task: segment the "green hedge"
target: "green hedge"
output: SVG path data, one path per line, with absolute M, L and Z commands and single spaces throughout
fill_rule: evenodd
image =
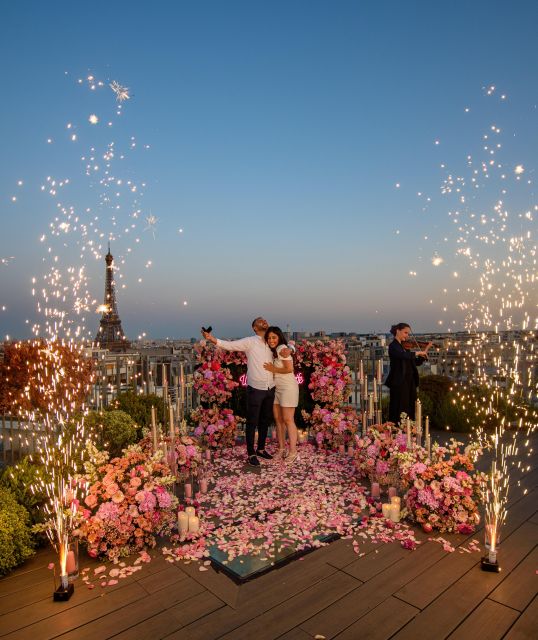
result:
M 28 512 L 22 505 L 18 504 L 16 498 L 9 489 L 0 486 L 0 576 L 22 563 L 34 554 L 34 543 L 30 529 L 30 517 Z
M 85 423 L 94 431 L 97 436 L 97 445 L 101 448 L 105 448 L 109 451 L 111 458 L 116 457 L 121 455 L 123 449 L 139 440 L 141 435 L 135 422 L 129 414 L 121 410 L 107 410 L 102 412 L 90 412 L 86 417 Z

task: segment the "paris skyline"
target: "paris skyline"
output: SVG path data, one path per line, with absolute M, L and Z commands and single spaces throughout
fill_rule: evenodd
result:
M 109 239 L 119 270 L 116 275 L 119 312 L 126 335 L 132 340 L 143 334 L 156 338 L 197 336 L 201 324 L 212 324 L 218 336 L 248 334 L 252 318 L 258 315 L 296 330 L 387 332 L 393 322 L 408 321 L 417 332 L 462 328 L 461 293 L 475 286 L 476 274 L 458 254 L 461 233 L 453 221 L 456 210 L 478 217 L 491 216 L 500 198 L 511 215 L 509 233 L 518 229 L 520 217 L 535 211 L 534 166 L 538 127 L 538 56 L 532 44 L 538 6 L 523 1 L 516 12 L 507 2 L 456 3 L 450 13 L 424 1 L 366 6 L 347 1 L 333 7 L 321 2 L 274 3 L 271 7 L 245 2 L 194 4 L 164 3 L 161 11 L 138 4 L 92 2 L 91 8 L 58 2 L 49 7 L 25 1 L 4 7 L 1 29 L 4 100 L 0 106 L 3 132 L 0 156 L 0 208 L 4 230 L 0 242 L 0 334 L 28 338 L 37 313 L 31 280 L 42 276 L 52 227 L 61 265 L 84 263 L 92 304 L 84 322 L 89 335 L 95 335 L 104 291 L 104 257 Z M 111 142 L 118 151 L 113 175 L 121 182 L 117 198 L 88 160 L 105 154 Z M 115 80 L 131 92 L 120 108 L 109 86 Z M 501 168 L 485 177 L 480 167 L 493 150 Z M 67 211 L 88 226 L 84 236 L 73 222 L 55 221 Z M 469 156 L 481 175 L 471 189 Z M 136 197 L 122 188 L 129 180 L 138 186 Z M 465 190 L 457 193 L 459 176 L 467 180 Z M 94 92 L 91 77 L 102 83 Z

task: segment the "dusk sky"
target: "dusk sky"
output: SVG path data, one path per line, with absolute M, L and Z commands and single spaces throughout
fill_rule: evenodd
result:
M 0 153 L 0 335 L 26 338 L 38 315 L 31 288 L 50 267 L 51 256 L 57 256 L 60 269 L 85 267 L 93 299 L 84 323 L 90 335 L 96 332 L 104 288 L 104 257 L 109 239 L 119 269 L 116 278 L 119 311 L 127 337 L 197 337 L 201 324 L 212 324 L 218 337 L 248 334 L 252 318 L 262 314 L 272 323 L 298 330 L 386 332 L 393 322 L 406 321 L 417 331 L 459 328 L 458 287 L 471 286 L 477 275 L 457 257 L 459 230 L 452 221 L 454 207 L 486 215 L 500 196 L 517 226 L 520 213 L 536 210 L 534 182 L 538 140 L 538 2 L 420 2 L 216 1 L 210 2 L 19 2 L 0 3 L 0 30 L 2 147 Z M 471 176 L 469 155 L 478 168 L 495 151 L 498 164 L 458 191 L 456 176 Z M 109 85 L 114 81 L 129 89 L 130 98 L 119 103 Z

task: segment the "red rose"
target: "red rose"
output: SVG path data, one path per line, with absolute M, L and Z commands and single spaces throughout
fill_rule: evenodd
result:
M 221 367 L 219 362 L 217 361 L 212 361 L 211 364 L 211 368 L 213 371 L 217 371 L 220 370 Z

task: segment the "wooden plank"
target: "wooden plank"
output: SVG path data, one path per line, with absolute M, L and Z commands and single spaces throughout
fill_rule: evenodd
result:
M 535 597 L 533 601 L 521 615 L 509 631 L 505 637 L 505 640 L 535 640 L 536 636 L 536 630 L 538 627 L 538 597 Z
M 93 640 L 97 638 L 107 638 L 131 628 L 158 614 L 174 605 L 199 594 L 203 591 L 203 587 L 191 579 L 176 570 L 176 575 L 180 578 L 173 584 L 168 583 L 162 589 L 115 610 L 107 614 L 103 614 L 91 620 L 86 625 L 76 625 L 69 633 L 62 633 L 62 640 Z M 177 629 L 181 624 L 172 616 L 165 620 L 169 626 L 161 629 L 163 635 Z M 75 619 L 78 613 L 76 608 L 72 615 Z
M 228 606 L 223 607 L 186 627 L 179 633 L 172 638 L 198 640 L 208 640 L 233 630 L 249 621 L 253 616 L 261 614 L 289 598 L 291 593 L 298 594 L 319 583 L 324 579 L 336 573 L 335 569 L 326 564 L 320 564 L 312 561 L 307 563 L 297 561 L 258 579 L 241 586 L 242 591 L 246 589 L 246 595 L 241 601 L 240 606 L 237 610 Z
M 176 605 L 114 636 L 114 640 L 154 640 L 161 638 L 185 637 L 179 632 L 175 633 L 178 629 L 198 618 L 225 605 L 208 591 L 204 591 Z
M 114 640 L 155 640 L 163 638 L 167 636 L 177 628 L 177 622 L 169 610 L 165 610 L 160 613 L 137 624 L 125 630 L 118 634 L 113 636 Z M 94 638 L 104 639 L 110 636 L 94 636 Z
M 244 607 L 237 611 L 230 606 L 226 605 L 217 610 L 169 635 L 166 640 L 211 640 L 215 638 L 219 638 L 222 634 L 243 624 L 256 614 L 254 609 Z
M 538 566 L 538 548 L 535 548 L 490 595 L 490 599 L 522 612 L 528 605 L 538 592 L 538 580 L 536 574 L 536 570 Z M 534 525 L 537 533 L 535 541 L 538 544 L 538 526 Z M 500 550 L 501 555 L 503 547 L 501 545 Z
M 347 574 L 339 571 L 333 574 L 326 579 L 306 590 L 288 599 L 282 603 L 227 634 L 222 636 L 222 640 L 263 640 L 272 640 L 289 631 L 300 624 L 318 611 L 332 604 L 346 594 L 355 590 L 361 583 Z
M 506 632 L 518 617 L 518 612 L 501 604 L 486 599 L 481 603 L 449 637 L 450 640 L 469 640 L 470 637 L 474 640 L 496 640 L 502 638 Z
M 336 569 L 323 561 L 321 557 L 317 557 L 316 551 L 298 560 L 273 571 L 262 577 L 242 585 L 237 600 L 237 607 L 252 607 L 259 612 L 263 612 L 269 608 L 274 606 L 291 596 L 301 592 L 334 573 Z
M 182 627 L 186 626 L 203 617 L 225 606 L 224 603 L 209 591 L 205 591 L 170 608 L 169 611 L 180 625 Z
M 24 618 L 17 621 L 16 626 L 17 630 L 9 635 L 9 640 L 48 640 L 94 620 L 130 603 L 147 597 L 147 593 L 140 585 L 133 583 L 120 589 L 108 591 L 101 596 L 78 605 L 67 608 L 63 605 L 75 604 L 72 599 L 66 603 L 53 603 L 56 607 L 56 615 L 49 615 L 44 620 L 39 614 L 32 619 L 38 620 L 30 625 L 28 621 L 23 622 Z M 2 623 L 2 632 L 7 632 Z M 25 622 L 27 626 L 21 627 Z M 16 614 L 20 615 L 20 609 Z
M 404 558 L 409 554 L 409 550 L 402 548 L 400 544 L 389 543 L 387 544 L 376 545 L 375 549 L 366 555 L 357 559 L 343 569 L 347 573 L 360 580 L 365 582 L 393 565 Z
M 231 606 L 235 608 L 240 588 L 239 585 L 234 582 L 225 574 L 216 570 L 211 566 L 207 572 L 199 572 L 200 563 L 196 562 L 192 562 L 189 564 L 180 564 L 181 568 L 185 573 L 198 582 L 206 589 L 210 591 L 221 600 Z
M 361 637 L 371 640 L 384 640 L 389 638 L 417 614 L 419 610 L 393 597 L 389 597 L 378 606 L 362 617 L 341 633 L 336 636 L 336 640 L 355 640 Z
M 356 560 L 357 556 L 353 548 L 352 540 L 348 539 L 341 539 L 333 542 L 325 547 L 313 551 L 311 555 L 320 561 L 322 561 L 336 568 L 341 569 Z
M 280 636 L 278 640 L 312 640 L 312 636 L 304 631 L 299 627 L 296 627 L 288 632 L 281 636 Z
M 444 591 L 469 571 L 472 567 L 480 562 L 480 553 L 461 553 L 457 551 L 445 555 L 431 570 L 420 575 L 393 594 L 398 598 L 419 609 L 423 609 Z
M 175 585 L 180 579 L 187 579 L 187 574 L 181 570 L 178 566 L 168 563 L 167 567 L 160 571 L 151 575 L 141 575 L 136 581 L 150 594 L 165 588 L 171 585 Z
M 445 553 L 439 544 L 426 542 L 414 551 L 409 551 L 407 557 L 399 561 L 352 592 L 313 616 L 302 624 L 301 628 L 313 636 L 319 634 L 332 638 L 343 631 L 357 620 L 376 607 L 409 581 L 431 568 Z
M 503 567 L 502 574 L 482 572 L 478 565 L 472 569 L 445 591 L 394 637 L 399 640 L 410 639 L 414 640 L 418 637 L 427 637 L 432 629 L 436 629 L 437 637 L 443 638 L 449 635 L 463 619 L 467 617 L 530 551 L 534 547 L 535 525 L 525 523 L 502 543 L 502 556 L 500 560 Z

